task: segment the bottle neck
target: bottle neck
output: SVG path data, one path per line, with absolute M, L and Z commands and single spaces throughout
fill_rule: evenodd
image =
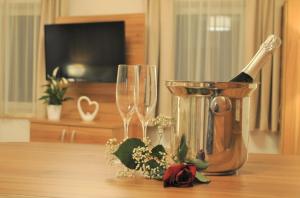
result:
M 252 59 L 242 71 L 250 76 L 251 76 L 254 80 L 258 73 L 264 65 L 264 64 L 268 59 L 272 53 L 271 51 L 267 51 L 263 48 L 261 48 L 255 55 Z

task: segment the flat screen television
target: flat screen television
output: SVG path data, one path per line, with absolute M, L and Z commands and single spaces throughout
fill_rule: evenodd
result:
M 64 77 L 70 80 L 77 81 L 106 82 L 115 82 L 117 73 L 117 65 L 125 63 L 125 23 L 120 21 L 118 22 L 103 22 L 91 23 L 69 24 L 57 24 L 45 25 L 45 46 L 46 68 L 46 74 L 51 74 L 55 67 L 59 66 L 60 68 L 58 75 L 60 77 Z

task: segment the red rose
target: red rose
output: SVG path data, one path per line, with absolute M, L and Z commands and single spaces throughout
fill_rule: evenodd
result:
M 196 170 L 196 166 L 191 164 L 175 164 L 171 166 L 165 171 L 165 172 L 163 176 L 164 186 L 165 187 L 173 186 L 176 187 L 188 187 L 193 186 L 193 182 L 195 178 Z

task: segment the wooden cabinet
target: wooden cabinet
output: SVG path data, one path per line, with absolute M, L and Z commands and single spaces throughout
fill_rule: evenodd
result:
M 122 131 L 122 125 L 112 125 L 112 127 L 108 127 L 105 125 L 96 126 L 96 128 L 93 124 L 87 125 L 89 124 L 84 124 L 80 127 L 80 123 L 60 122 L 55 123 L 51 122 L 43 121 L 31 121 L 31 134 L 30 141 L 37 142 L 56 142 L 69 143 L 92 144 L 105 144 L 109 138 L 116 138 L 119 140 L 121 140 L 123 134 Z
M 67 127 L 62 125 L 53 125 L 47 124 L 31 123 L 30 136 L 30 141 L 52 142 L 63 142 L 69 137 L 65 137 L 67 136 Z
M 104 144 L 106 143 L 108 139 L 115 137 L 112 129 L 91 128 L 84 127 L 69 127 L 70 135 L 70 141 L 73 143 L 80 143 L 99 144 Z

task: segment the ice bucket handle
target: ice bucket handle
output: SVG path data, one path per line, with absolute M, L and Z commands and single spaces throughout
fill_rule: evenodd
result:
M 210 110 L 211 110 L 213 114 L 218 115 L 222 115 L 226 113 L 227 112 L 231 112 L 232 108 L 232 104 L 230 99 L 228 97 L 224 96 L 216 96 L 211 100 L 210 105 Z

